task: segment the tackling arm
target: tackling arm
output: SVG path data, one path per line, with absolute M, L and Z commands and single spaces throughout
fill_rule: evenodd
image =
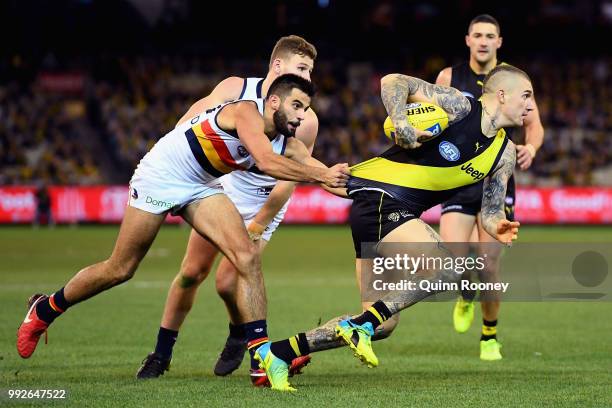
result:
M 510 245 L 513 240 L 517 239 L 518 228 L 520 224 L 517 222 L 511 222 L 506 219 L 504 209 L 507 183 L 512 175 L 516 160 L 516 148 L 512 142 L 508 141 L 505 149 L 493 173 L 485 179 L 484 183 L 481 212 L 481 219 L 483 227 L 490 235 L 506 245 Z
M 261 234 L 289 199 L 295 190 L 296 183 L 291 181 L 278 181 L 273 188 L 264 204 L 255 216 L 248 228 L 250 232 Z M 303 141 L 309 155 L 312 154 L 316 137 L 318 132 L 318 119 L 315 113 L 309 109 L 307 119 L 301 124 L 296 133 L 296 138 Z
M 235 128 L 241 140 L 254 159 L 258 168 L 265 173 L 275 178 L 283 180 L 324 183 L 331 187 L 341 187 L 345 185 L 349 175 L 348 166 L 344 164 L 339 164 L 331 168 L 323 168 L 306 165 L 273 152 L 272 146 L 264 131 L 264 121 L 252 102 L 240 102 L 233 105 L 234 113 L 233 117 Z M 302 143 L 291 137 L 288 141 L 287 149 L 292 142 Z
M 237 99 L 239 96 L 244 83 L 244 79 L 239 77 L 228 77 L 219 83 L 210 94 L 194 103 L 190 108 L 179 120 L 176 126 L 209 109 L 217 105 Z
M 389 74 L 381 79 L 381 98 L 396 130 L 396 143 L 405 148 L 415 148 L 420 146 L 422 141 L 426 140 L 432 136 L 431 132 L 422 131 L 410 126 L 405 114 L 405 107 L 407 102 L 428 102 L 440 106 L 448 115 L 450 124 L 459 121 L 469 114 L 471 107 L 468 99 L 460 92 L 453 88 L 429 83 L 420 79 L 400 74 Z

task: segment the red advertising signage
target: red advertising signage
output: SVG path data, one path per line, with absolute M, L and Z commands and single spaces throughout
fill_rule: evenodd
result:
M 563 223 L 612 224 L 612 188 L 588 188 L 568 187 L 566 188 L 519 188 L 517 194 L 516 219 L 524 223 L 535 223 L 554 224 Z M 52 206 L 52 218 L 58 223 L 98 222 L 103 223 L 116 223 L 121 222 L 128 196 L 128 188 L 123 186 L 64 187 L 54 186 L 49 188 Z M 315 186 L 305 185 L 296 189 L 285 217 L 285 223 L 322 224 L 334 224 L 347 222 L 351 201 L 334 196 Z M 0 187 L 0 223 L 29 223 L 34 219 L 36 211 L 35 188 L 26 186 Z M 424 213 L 422 217 L 427 222 L 438 222 L 440 215 L 439 205 Z M 168 222 L 175 223 L 180 221 L 180 217 L 168 217 Z
M 0 187 L 0 223 L 30 223 L 34 218 L 36 205 L 35 190 L 30 187 L 12 187 Z

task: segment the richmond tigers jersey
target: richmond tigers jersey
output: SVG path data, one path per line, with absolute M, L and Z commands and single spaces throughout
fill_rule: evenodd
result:
M 203 170 L 208 174 L 217 178 L 237 170 L 249 170 L 255 166 L 255 160 L 243 145 L 235 131 L 227 131 L 220 128 L 217 123 L 217 116 L 225 106 L 240 101 L 232 101 L 207 110 L 181 126 L 180 130 L 184 132 L 193 155 Z M 280 134 L 271 140 L 274 153 L 283 154 L 286 144 L 286 138 Z M 258 111 L 263 115 L 264 99 L 256 99 L 252 101 L 257 104 Z
M 472 98 L 479 98 L 482 94 L 482 87 L 484 79 L 486 75 L 482 74 L 476 74 L 470 67 L 468 62 L 463 62 L 463 63 L 452 66 L 451 82 L 450 86 L 459 90 L 465 95 Z
M 494 169 L 507 143 L 506 132 L 501 128 L 494 137 L 488 137 L 483 134 L 481 128 L 482 104 L 472 98 L 468 98 L 471 105 L 471 112 L 459 122 L 454 123 L 437 137 L 416 149 L 405 149 L 395 145 L 377 157 L 351 167 L 351 175 L 347 187 L 349 194 L 364 190 L 375 190 L 384 192 L 395 199 L 406 203 L 412 211 L 421 212 L 453 196 L 459 188 L 480 182 Z

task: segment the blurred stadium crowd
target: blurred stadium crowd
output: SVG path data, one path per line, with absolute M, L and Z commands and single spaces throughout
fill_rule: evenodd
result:
M 40 74 L 30 81 L 14 80 L 0 86 L 0 184 L 93 184 L 126 181 L 139 160 L 158 139 L 171 129 L 193 102 L 207 94 L 222 77 L 234 74 L 264 76 L 267 70 L 267 61 L 228 64 L 223 62 L 184 57 L 163 58 L 135 57 L 116 60 L 108 71 L 111 75 L 77 76 L 83 85 L 68 92 L 49 86 L 50 79 Z M 558 63 L 544 60 L 512 61 L 527 70 L 533 79 L 542 120 L 546 130 L 545 142 L 531 169 L 520 176 L 522 184 L 541 185 L 608 185 L 612 179 L 612 149 L 611 58 Z M 320 129 L 314 155 L 327 164 L 343 161 L 356 163 L 383 151 L 390 144 L 381 131 L 386 114 L 379 96 L 379 78 L 387 72 L 379 72 L 369 63 L 355 63 L 340 67 L 323 59 L 316 64 L 313 79 L 319 90 L 313 105 L 320 119 Z M 408 67 L 410 74 L 434 81 L 438 71 L 450 62 L 433 56 L 423 67 Z

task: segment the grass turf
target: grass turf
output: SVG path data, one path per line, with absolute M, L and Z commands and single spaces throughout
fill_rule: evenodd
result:
M 314 406 L 524 406 L 611 406 L 612 358 L 610 303 L 507 303 L 502 306 L 499 330 L 505 358 L 502 362 L 486 363 L 478 360 L 479 316 L 467 334 L 457 335 L 452 328 L 450 303 L 423 303 L 402 314 L 402 322 L 390 340 L 374 344 L 382 365 L 374 370 L 361 366 L 346 349 L 317 353 L 304 375 L 292 379 L 299 391 L 293 396 L 250 387 L 246 362 L 232 377 L 216 378 L 211 371 L 227 332 L 227 320 L 221 300 L 215 295 L 211 278 L 202 287 L 196 304 L 180 334 L 171 370 L 160 380 L 140 382 L 133 378 L 142 358 L 153 348 L 167 289 L 181 261 L 188 233 L 186 228 L 165 227 L 133 280 L 75 307 L 55 322 L 49 333 L 49 345 L 40 344 L 32 359 L 20 360 L 15 349 L 15 332 L 25 312 L 25 301 L 34 291 L 51 292 L 62 286 L 80 267 L 103 259 L 111 251 L 117 227 L 87 227 L 32 230 L 25 227 L 4 227 L 0 229 L 0 383 L 0 405 L 17 403 L 7 399 L 7 389 L 66 389 L 67 400 L 57 404 L 80 406 Z M 336 315 L 359 310 L 359 301 L 354 281 L 352 244 L 347 227 L 283 227 L 276 233 L 265 255 L 264 266 L 269 302 L 269 333 L 274 340 L 308 329 Z M 611 242 L 611 228 L 560 227 L 526 227 L 521 230 L 521 242 Z M 19 405 L 49 405 L 52 401 L 18 401 Z

